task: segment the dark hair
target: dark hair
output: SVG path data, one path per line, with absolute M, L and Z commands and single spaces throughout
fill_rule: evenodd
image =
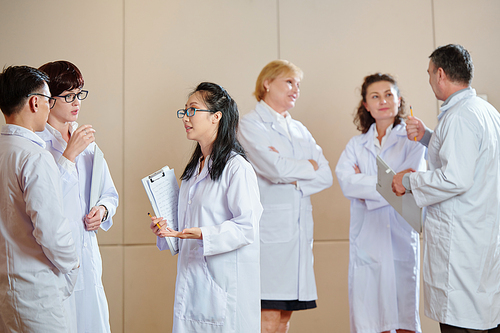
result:
M 366 102 L 366 96 L 368 87 L 372 84 L 381 81 L 386 81 L 392 84 L 396 90 L 399 98 L 401 96 L 401 101 L 393 126 L 395 126 L 401 123 L 401 120 L 406 118 L 405 109 L 405 102 L 404 98 L 400 94 L 399 89 L 396 80 L 389 74 L 376 73 L 365 77 L 361 89 L 361 95 L 362 99 L 360 102 L 353 121 L 359 131 L 360 130 L 363 134 L 367 133 L 370 127 L 375 121 L 370 112 L 367 111 L 364 105 Z
M 460 83 L 470 85 L 474 74 L 474 66 L 469 53 L 463 46 L 455 44 L 447 44 L 449 45 L 439 47 L 435 50 L 432 53 L 429 57 L 435 66 L 435 70 L 441 67 L 451 82 Z
M 237 133 L 239 118 L 239 113 L 236 102 L 230 96 L 220 85 L 208 82 L 201 82 L 190 95 L 190 96 L 199 91 L 208 109 L 221 112 L 222 116 L 218 125 L 217 135 L 213 143 L 210 155 L 211 165 L 208 171 L 211 179 L 215 181 L 219 180 L 228 161 L 234 156 L 233 152 L 246 158 L 245 152 L 237 139 Z M 181 177 L 182 180 L 187 180 L 191 178 L 195 172 L 199 160 L 202 155 L 201 147 L 198 143 Z
M 47 73 L 50 78 L 49 88 L 51 92 L 52 96 L 58 96 L 63 92 L 67 90 L 71 90 L 79 88 L 83 88 L 84 84 L 84 80 L 82 75 L 79 69 L 72 63 L 67 61 L 62 60 L 60 61 L 50 62 L 43 65 L 38 68 L 46 73 Z
M 45 82 L 49 82 L 49 78 L 46 74 L 35 68 L 27 66 L 9 66 L 0 73 L 0 108 L 6 116 L 10 116 L 18 112 L 30 93 L 38 92 L 44 86 Z

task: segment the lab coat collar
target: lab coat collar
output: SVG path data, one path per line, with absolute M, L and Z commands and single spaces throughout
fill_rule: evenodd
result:
M 447 111 L 454 106 L 459 102 L 464 99 L 466 99 L 477 96 L 476 95 L 476 90 L 470 87 L 460 90 L 449 96 L 447 100 L 442 104 L 440 108 L 441 112 L 438 116 L 438 122 L 445 115 L 446 111 Z
M 401 123 L 394 127 L 393 128 L 388 135 L 389 135 L 385 142 L 383 147 L 381 148 L 381 152 L 386 150 L 395 144 L 400 140 L 400 137 L 406 137 L 405 123 L 401 121 Z M 376 128 L 376 124 L 374 122 L 368 131 L 364 136 L 362 142 L 363 146 L 375 156 L 378 155 L 377 154 L 373 140 L 375 135 Z
M 271 128 L 276 131 L 290 141 L 290 139 L 288 135 L 278 122 L 276 118 L 270 113 L 274 111 L 272 111 L 267 109 L 267 105 L 268 104 L 264 105 L 266 103 L 262 101 L 257 103 L 255 110 L 256 112 L 261 118 L 264 123 L 272 123 Z M 291 116 L 288 112 L 287 117 L 291 117 Z
M 24 127 L 16 125 L 10 124 L 6 124 L 8 125 L 3 125 L 1 131 L 1 135 L 11 135 L 23 137 L 33 142 L 41 147 L 45 149 L 46 145 L 46 143 L 36 134 L 32 131 Z
M 209 176 L 208 170 L 212 163 L 210 156 L 209 154 L 206 158 L 206 160 L 202 170 L 198 174 L 197 172 L 194 180 L 193 185 L 198 183 Z M 198 160 L 197 169 L 196 169 L 198 172 L 201 161 L 201 157 L 199 161 Z
M 382 148 L 381 147 L 381 152 L 391 148 L 394 145 L 400 140 L 401 140 L 401 137 L 406 138 L 407 136 L 405 123 L 402 120 L 402 122 L 394 127 L 388 135 L 388 136 Z
M 53 127 L 48 123 L 46 125 L 46 131 L 38 133 L 41 138 L 47 142 L 51 142 L 52 147 L 60 153 L 64 153 L 67 146 L 66 141 L 62 137 L 61 133 Z M 74 122 L 71 122 L 69 127 L 70 135 L 78 128 L 78 123 Z

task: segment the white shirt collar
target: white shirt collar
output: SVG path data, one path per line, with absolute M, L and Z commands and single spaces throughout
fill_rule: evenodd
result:
M 63 147 L 66 147 L 67 143 L 62 137 L 62 135 L 58 130 L 53 127 L 48 123 L 46 125 L 46 129 L 54 136 Z M 78 123 L 76 122 L 70 122 L 69 125 L 69 131 L 71 135 L 78 127 Z
M 382 138 L 381 142 L 379 142 L 378 137 L 378 133 L 376 129 L 376 125 L 375 123 L 371 126 L 374 126 L 374 144 L 377 150 L 377 154 L 378 153 L 380 152 L 393 128 L 393 124 L 390 125 L 386 130 L 385 134 Z
M 292 118 L 288 111 L 285 111 L 284 115 L 281 114 L 277 112 L 273 109 L 266 103 L 262 99 L 259 103 L 267 110 L 268 110 L 271 115 L 284 130 L 287 134 L 289 139 L 291 139 L 288 127 L 292 119 Z
M 46 146 L 46 143 L 34 132 L 24 127 L 17 125 L 11 124 L 7 124 L 2 126 L 1 133 L 3 135 L 13 135 L 23 137 L 32 141 L 43 148 L 47 147 Z

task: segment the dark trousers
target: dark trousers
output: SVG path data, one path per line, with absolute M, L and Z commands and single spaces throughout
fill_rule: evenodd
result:
M 465 328 L 457 327 L 441 323 L 440 324 L 440 329 L 442 333 L 500 333 L 500 325 L 495 328 L 490 329 L 486 330 L 478 330 Z

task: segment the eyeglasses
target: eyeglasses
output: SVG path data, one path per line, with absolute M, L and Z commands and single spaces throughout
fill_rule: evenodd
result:
M 35 96 L 33 95 L 42 96 L 48 98 L 50 110 L 51 109 L 54 107 L 57 100 L 55 98 L 39 93 L 31 93 L 26 96 L 26 97 Z
M 196 112 L 210 112 L 215 113 L 216 111 L 209 110 L 197 109 L 193 107 L 189 107 L 191 108 L 183 109 L 179 109 L 177 112 L 177 117 L 179 118 L 183 118 L 185 114 L 186 115 L 189 117 L 190 117 L 194 116 Z
M 76 94 L 74 93 L 68 93 L 70 94 L 55 96 L 58 97 L 64 98 L 66 103 L 71 103 L 77 98 L 80 100 L 84 100 L 87 96 L 88 95 L 88 91 L 84 90 L 81 90 L 80 92 Z

